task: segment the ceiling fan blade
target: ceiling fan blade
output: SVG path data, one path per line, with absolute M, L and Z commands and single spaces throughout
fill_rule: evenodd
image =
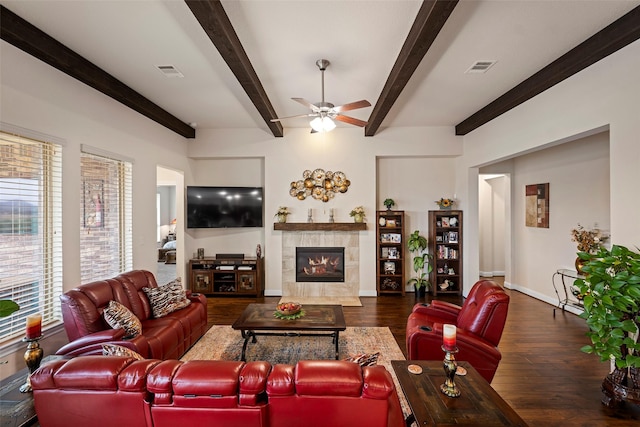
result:
M 319 112 L 319 108 L 305 99 L 301 98 L 290 98 L 293 100 L 301 104 L 315 112 Z
M 354 102 L 353 102 L 332 108 L 334 109 L 332 110 L 338 113 L 371 106 L 370 102 L 366 100 L 362 100 Z
M 308 114 L 303 114 L 299 115 L 276 118 L 270 120 L 271 122 L 275 122 L 287 119 L 297 118 L 308 117 L 312 117 L 318 115 L 314 113 L 306 113 Z
M 367 124 L 367 122 L 348 116 L 338 114 L 338 115 L 335 116 L 335 120 L 336 120 L 353 125 L 361 127 L 365 127 Z

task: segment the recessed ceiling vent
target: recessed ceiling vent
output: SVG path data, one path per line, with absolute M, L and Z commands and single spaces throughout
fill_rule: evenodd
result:
M 490 68 L 498 61 L 494 60 L 483 60 L 481 61 L 476 61 L 470 68 L 465 71 L 465 73 L 484 73 Z
M 179 77 L 181 78 L 185 76 L 177 69 L 172 65 L 156 65 L 156 68 L 161 72 L 167 77 L 171 78 L 175 77 Z

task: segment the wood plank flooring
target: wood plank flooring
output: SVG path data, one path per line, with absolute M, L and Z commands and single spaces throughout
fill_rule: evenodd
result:
M 499 347 L 503 357 L 492 383 L 493 387 L 516 411 L 530 426 L 640 426 L 640 406 L 629 406 L 620 413 L 611 413 L 600 402 L 601 396 L 600 387 L 609 365 L 600 362 L 598 357 L 580 352 L 580 348 L 589 343 L 585 334 L 587 328 L 583 320 L 576 315 L 558 310 L 554 319 L 552 306 L 516 291 L 507 291 L 511 297 L 508 319 Z M 406 355 L 405 336 L 406 319 L 415 302 L 429 302 L 431 297 L 420 300 L 410 293 L 405 296 L 362 297 L 363 307 L 343 307 L 347 326 L 389 326 L 400 347 Z M 232 324 L 248 303 L 255 302 L 278 303 L 279 297 L 260 298 L 208 298 L 209 324 Z M 461 305 L 462 300 L 457 297 L 438 297 Z

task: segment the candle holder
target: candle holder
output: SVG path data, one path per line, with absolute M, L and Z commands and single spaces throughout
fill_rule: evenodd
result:
M 41 336 L 33 338 L 28 338 L 26 337 L 22 339 L 23 342 L 27 342 L 27 349 L 24 355 L 24 359 L 29 370 L 29 375 L 28 375 L 25 383 L 19 389 L 21 393 L 31 392 L 32 390 L 30 379 L 31 374 L 39 367 L 43 357 L 43 351 L 39 344 L 39 340 L 43 337 Z
M 334 223 L 334 213 L 332 208 L 330 211 L 329 219 L 329 223 Z
M 309 208 L 308 213 L 307 222 L 309 223 L 313 223 L 312 212 L 311 208 L 310 210 Z
M 456 386 L 454 380 L 456 373 L 457 368 L 457 364 L 455 360 L 454 354 L 458 352 L 458 348 L 448 349 L 443 346 L 442 345 L 442 349 L 445 353 L 445 357 L 443 363 L 444 370 L 446 377 L 445 382 L 440 387 L 441 391 L 448 397 L 460 397 L 460 390 Z

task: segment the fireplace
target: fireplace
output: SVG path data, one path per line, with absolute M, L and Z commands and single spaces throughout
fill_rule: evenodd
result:
M 296 247 L 296 282 L 345 282 L 344 267 L 344 247 Z

